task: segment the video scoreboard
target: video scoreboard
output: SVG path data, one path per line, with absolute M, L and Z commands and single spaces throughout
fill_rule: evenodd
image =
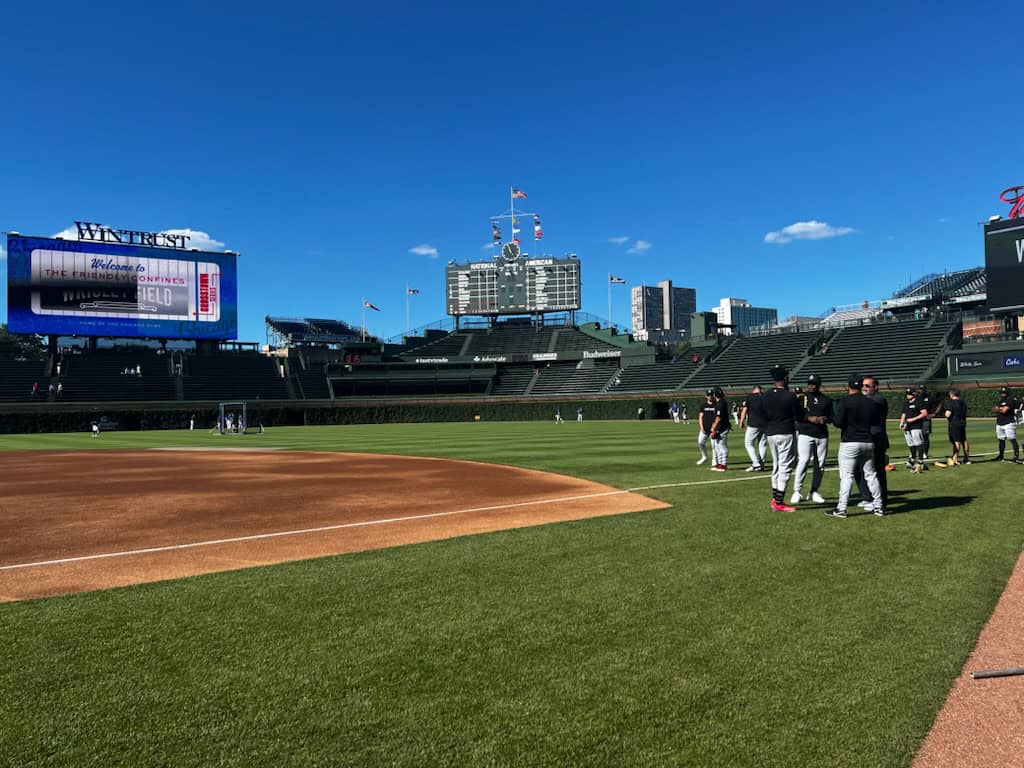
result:
M 8 265 L 8 325 L 11 332 L 62 335 L 224 340 L 237 338 L 237 284 L 235 255 L 129 244 L 7 235 Z
M 540 312 L 578 310 L 581 304 L 581 284 L 579 262 L 574 256 L 564 258 L 542 257 L 534 258 L 521 254 L 516 243 L 505 243 L 500 256 L 491 261 L 448 265 L 446 269 L 446 301 L 447 313 L 454 316 L 473 315 L 531 314 Z
M 984 228 L 986 269 L 986 286 L 989 309 L 993 312 L 1018 312 L 1024 308 L 1024 218 L 1012 218 L 986 224 Z

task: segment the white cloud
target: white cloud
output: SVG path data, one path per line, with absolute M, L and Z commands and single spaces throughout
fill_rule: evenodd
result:
M 614 236 L 608 238 L 608 242 L 620 245 L 624 244 L 630 239 L 629 236 Z
M 161 234 L 186 235 L 190 238 L 187 242 L 187 247 L 201 250 L 212 251 L 218 251 L 223 249 L 225 244 L 212 238 L 208 233 L 202 231 L 187 228 L 183 229 L 170 229 L 161 231 Z
M 795 240 L 816 240 L 842 236 L 856 232 L 855 228 L 847 227 L 834 227 L 824 222 L 813 220 L 802 222 L 796 222 L 777 231 L 767 233 L 764 237 L 764 242 L 774 244 L 785 244 Z
M 409 249 L 409 253 L 417 255 L 426 256 L 432 259 L 438 258 L 439 252 L 437 248 L 427 244 L 421 244 Z
M 635 254 L 642 254 L 649 250 L 653 245 L 649 242 L 641 239 L 637 239 L 633 246 L 628 249 L 626 253 Z
M 190 228 L 175 228 L 160 231 L 160 234 L 179 235 L 185 235 L 189 237 L 186 247 L 206 251 L 222 251 L 226 243 L 214 239 L 208 233 Z M 52 236 L 69 240 L 79 240 L 77 226 L 70 226 Z M 112 229 L 119 229 L 115 227 L 108 227 Z M 100 225 L 106 227 L 110 225 Z

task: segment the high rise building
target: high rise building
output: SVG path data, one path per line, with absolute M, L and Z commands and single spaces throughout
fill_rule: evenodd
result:
M 696 311 L 696 290 L 691 288 L 674 287 L 670 280 L 660 282 L 655 286 L 635 286 L 631 290 L 632 328 L 634 337 L 639 340 L 656 341 L 678 341 L 688 338 L 690 331 L 690 315 Z
M 718 307 L 713 310 L 717 315 L 721 334 L 727 335 L 748 335 L 751 329 L 761 326 L 774 326 L 778 324 L 778 314 L 776 308 L 753 307 L 746 299 L 732 298 L 722 298 Z

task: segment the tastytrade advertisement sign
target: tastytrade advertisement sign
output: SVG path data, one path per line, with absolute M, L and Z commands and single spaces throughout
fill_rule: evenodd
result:
M 133 337 L 234 340 L 237 336 L 237 288 L 235 255 L 100 242 L 64 240 L 8 235 L 8 325 L 11 332 L 62 335 Z

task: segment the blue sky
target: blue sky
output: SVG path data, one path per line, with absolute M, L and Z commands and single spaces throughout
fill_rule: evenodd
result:
M 262 342 L 265 315 L 335 317 L 358 322 L 363 295 L 384 310 L 369 317 L 370 331 L 386 337 L 405 331 L 405 284 L 422 291 L 412 302 L 413 327 L 443 318 L 444 264 L 488 257 L 489 217 L 506 209 L 510 184 L 528 191 L 530 208 L 543 214 L 545 253 L 578 253 L 582 264 L 584 311 L 607 315 L 607 273 L 625 277 L 629 286 L 666 279 L 697 289 L 699 309 L 735 295 L 789 314 L 817 315 L 831 306 L 884 297 L 925 272 L 982 265 L 981 221 L 1008 208 L 996 200 L 1000 189 L 1023 182 L 1014 162 L 1023 108 L 1010 86 L 1016 27 L 1005 4 L 865 3 L 832 8 L 827 4 L 549 4 L 530 8 L 472 3 L 276 4 L 265 10 L 252 3 L 97 4 L 88 6 L 59 2 L 5 9 L 0 142 L 0 230 L 52 236 L 79 218 L 137 230 L 193 229 L 239 252 L 239 338 Z M 615 285 L 615 321 L 628 324 L 628 292 Z

